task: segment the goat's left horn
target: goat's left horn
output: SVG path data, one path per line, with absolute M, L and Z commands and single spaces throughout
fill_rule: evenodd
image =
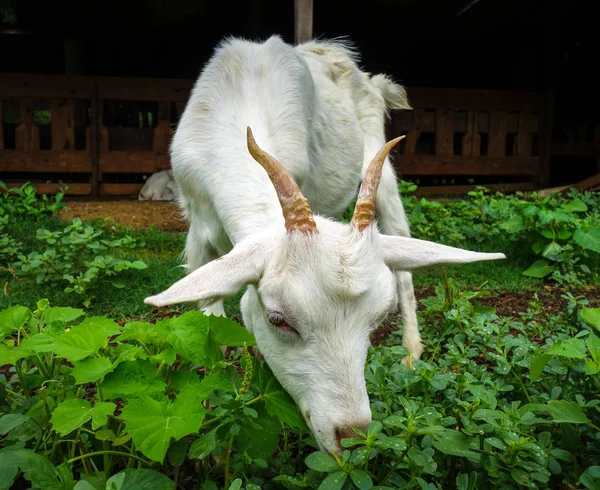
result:
M 374 221 L 375 215 L 376 199 L 377 189 L 381 178 L 383 165 L 388 154 L 395 145 L 405 137 L 405 134 L 390 141 L 383 146 L 373 158 L 365 172 L 360 189 L 352 218 L 351 225 L 355 227 L 361 232 L 369 226 Z
M 253 157 L 266 171 L 275 188 L 280 203 L 282 208 L 286 228 L 289 233 L 296 230 L 309 235 L 316 232 L 316 225 L 307 199 L 303 196 L 299 187 L 292 177 L 281 164 L 272 156 L 267 153 L 258 146 L 254 138 L 250 127 L 247 127 L 247 143 L 249 151 Z

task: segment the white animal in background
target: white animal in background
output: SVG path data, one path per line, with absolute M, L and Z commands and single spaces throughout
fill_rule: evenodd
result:
M 160 294 L 146 298 L 145 303 L 158 306 L 194 301 L 208 314 L 224 315 L 223 299 L 248 286 L 240 304 L 245 325 L 255 336 L 261 353 L 285 389 L 293 396 L 322 450 L 341 452 L 340 438 L 354 436 L 353 428 L 365 429 L 372 416 L 363 372 L 371 333 L 399 304 L 403 323 L 403 342 L 416 360 L 422 354 L 411 271 L 438 264 L 454 264 L 506 258 L 502 253 L 479 253 L 409 238 L 409 227 L 399 195 L 396 178 L 387 156 L 400 137 L 386 144 L 384 127 L 388 109 L 410 109 L 404 88 L 382 75 L 371 76 L 359 70 L 352 52 L 339 42 L 309 42 L 293 48 L 274 35 L 262 44 L 231 38 L 220 45 L 197 81 L 178 126 L 171 148 L 172 168 L 181 193 L 179 203 L 190 225 L 185 250 L 189 274 Z M 337 222 L 354 199 L 361 179 L 362 183 L 351 224 Z
M 176 183 L 174 179 L 172 170 L 165 170 L 154 173 L 150 176 L 138 196 L 139 201 L 151 200 L 152 201 L 173 201 L 178 199 L 179 193 Z

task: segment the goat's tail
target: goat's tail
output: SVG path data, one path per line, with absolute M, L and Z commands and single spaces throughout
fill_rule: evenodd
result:
M 378 74 L 371 77 L 371 81 L 374 87 L 380 91 L 385 101 L 388 110 L 398 109 L 401 110 L 411 110 L 413 109 L 408 100 L 408 97 L 405 88 L 401 85 L 396 83 L 385 74 Z

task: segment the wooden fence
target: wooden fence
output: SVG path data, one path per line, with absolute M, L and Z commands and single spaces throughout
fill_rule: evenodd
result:
M 68 185 L 70 194 L 99 196 L 136 195 L 143 185 L 143 177 L 170 166 L 168 148 L 171 136 L 191 90 L 194 80 L 0 74 L 0 164 L 1 179 L 13 186 L 29 180 L 43 192 L 55 192 L 62 185 Z M 548 136 L 544 129 L 543 94 L 533 93 L 417 88 L 406 88 L 415 111 L 396 112 L 388 126 L 389 135 L 408 134 L 394 154 L 394 162 L 401 177 L 408 180 L 429 179 L 429 183 L 461 181 L 486 176 L 503 183 L 505 188 L 530 188 L 547 178 L 548 156 L 544 150 Z M 447 186 L 434 185 L 426 188 L 432 193 L 447 192 Z M 460 185 L 452 188 L 461 192 L 468 188 Z

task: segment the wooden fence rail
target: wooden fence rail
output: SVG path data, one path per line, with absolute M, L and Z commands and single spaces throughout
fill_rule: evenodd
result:
M 56 192 L 62 183 L 71 187 L 68 193 L 80 195 L 136 195 L 143 185 L 143 177 L 170 166 L 168 151 L 170 139 L 193 86 L 194 80 L 12 74 L 0 74 L 0 179 L 13 186 L 29 180 L 45 192 Z M 448 179 L 485 176 L 519 179 L 513 186 L 530 187 L 541 180 L 548 167 L 541 143 L 548 135 L 543 134 L 543 94 L 533 93 L 423 88 L 406 88 L 414 110 L 395 112 L 387 128 L 390 136 L 406 133 L 407 137 L 394 153 L 394 163 L 403 179 L 440 176 Z

